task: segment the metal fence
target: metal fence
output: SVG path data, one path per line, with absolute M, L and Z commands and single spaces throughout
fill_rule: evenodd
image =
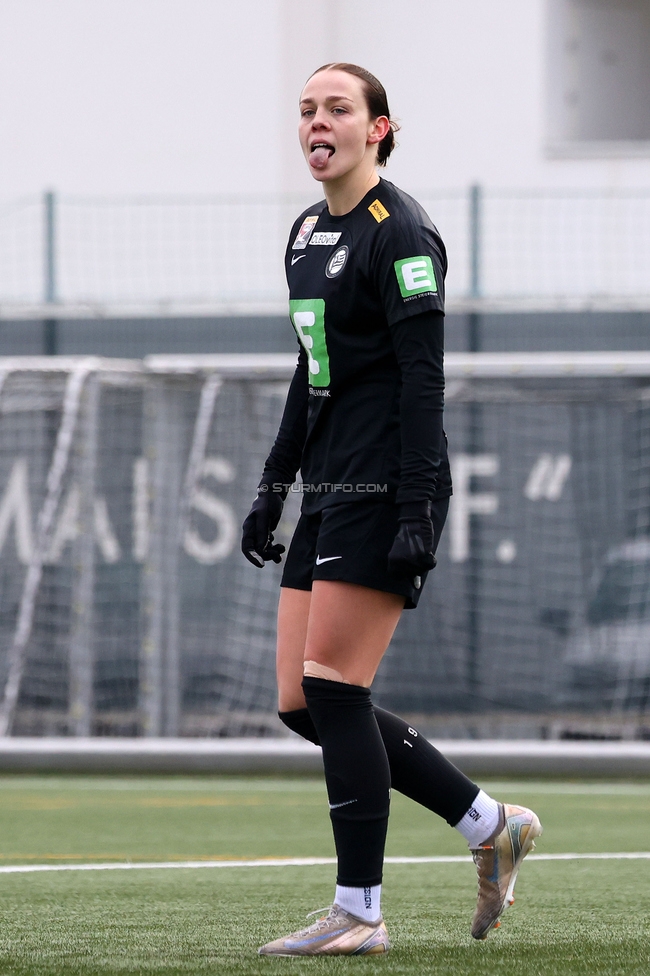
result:
M 183 309 L 284 311 L 286 296 L 282 258 L 291 221 L 314 199 L 292 196 L 88 198 L 49 193 L 10 202 L 0 208 L 0 315 L 22 314 L 29 307 L 46 305 L 55 315 L 74 306 L 107 310 L 138 310 L 162 314 Z M 625 307 L 650 307 L 650 190 L 494 190 L 476 186 L 461 190 L 415 192 L 439 228 L 448 247 L 450 266 L 447 288 L 449 301 L 502 301 L 525 307 L 530 302 L 562 306 L 616 303 Z

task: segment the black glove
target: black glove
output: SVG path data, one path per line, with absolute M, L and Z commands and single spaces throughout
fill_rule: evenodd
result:
M 241 546 L 244 556 L 256 567 L 263 568 L 266 561 L 272 561 L 278 565 L 281 561 L 281 554 L 286 550 L 283 545 L 274 543 L 273 535 L 281 516 L 285 497 L 281 491 L 274 491 L 272 484 L 263 481 L 258 488 L 258 495 L 248 515 L 244 521 Z
M 436 559 L 433 553 L 434 543 L 434 531 L 430 516 L 431 510 L 431 501 L 405 503 L 399 506 L 399 529 L 388 556 L 388 570 L 392 575 L 413 578 L 418 577 L 424 572 L 434 568 L 436 564 Z

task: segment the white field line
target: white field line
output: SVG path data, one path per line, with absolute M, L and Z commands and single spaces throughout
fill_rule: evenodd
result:
M 76 871 L 177 869 L 222 868 L 287 867 L 329 865 L 336 864 L 336 858 L 285 858 L 277 859 L 159 862 L 129 862 L 72 864 L 56 865 L 45 864 L 0 866 L 0 874 Z M 565 853 L 533 854 L 528 858 L 528 863 L 535 861 L 598 860 L 627 860 L 650 859 L 650 852 L 614 852 L 610 853 Z M 402 857 L 385 857 L 385 864 L 410 864 L 471 863 L 471 855 L 451 855 L 445 856 Z
M 197 792 L 216 797 L 223 793 L 312 793 L 326 797 L 324 780 L 247 780 L 233 774 L 232 780 L 222 779 L 213 788 L 206 777 L 195 779 L 185 778 L 169 781 L 154 779 L 111 779 L 108 786 L 105 778 L 87 776 L 84 781 L 74 782 L 74 792 L 140 792 L 144 793 L 155 792 Z M 604 795 L 627 796 L 648 796 L 650 792 L 650 783 L 603 782 L 565 783 L 554 781 L 506 781 L 489 779 L 491 793 L 514 793 L 520 796 L 531 793 L 598 796 Z M 31 791 L 59 791 L 70 787 L 70 778 L 54 776 L 45 780 L 40 777 L 25 776 L 16 782 L 15 774 L 0 774 L 0 785 L 4 793 Z

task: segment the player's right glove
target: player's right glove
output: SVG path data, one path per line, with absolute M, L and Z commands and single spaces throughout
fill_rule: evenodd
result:
M 431 501 L 404 503 L 399 506 L 399 529 L 388 556 L 388 568 L 391 575 L 413 578 L 435 567 L 436 559 L 433 552 L 434 544 L 434 533 L 431 517 Z
M 277 527 L 283 510 L 284 496 L 282 492 L 273 490 L 273 484 L 263 480 L 258 489 L 258 494 L 247 517 L 244 521 L 243 526 L 241 549 L 245 557 L 256 567 L 263 568 L 266 561 L 272 561 L 278 565 L 281 561 L 281 555 L 286 550 L 283 545 L 274 543 L 273 533 Z

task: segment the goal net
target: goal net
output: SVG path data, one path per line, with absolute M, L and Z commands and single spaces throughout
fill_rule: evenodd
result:
M 0 359 L 0 734 L 227 735 L 276 734 L 274 667 L 275 615 L 281 567 L 254 568 L 239 554 L 239 532 L 279 422 L 293 356 L 155 356 L 143 361 L 86 358 Z M 376 700 L 407 715 L 561 714 L 569 713 L 643 716 L 650 702 L 650 354 L 449 354 L 446 425 L 449 436 L 455 492 L 436 567 L 416 612 L 405 612 L 376 680 Z M 287 544 L 298 516 L 301 495 L 297 484 L 289 497 L 278 535 Z

